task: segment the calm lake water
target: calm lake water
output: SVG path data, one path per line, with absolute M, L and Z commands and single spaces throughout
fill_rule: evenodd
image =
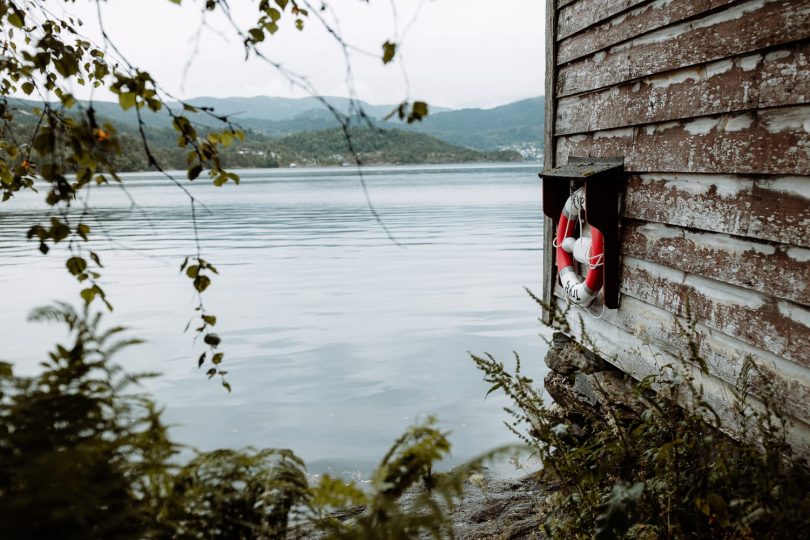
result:
M 539 312 L 522 287 L 540 288 L 542 229 L 538 164 L 387 167 L 365 169 L 370 197 L 399 245 L 393 244 L 371 214 L 353 169 L 241 170 L 242 184 L 215 188 L 201 179 L 190 187 L 205 207 L 198 215 L 203 255 L 221 271 L 206 295 L 206 308 L 217 315 L 233 392 L 229 394 L 195 367 L 200 348 L 183 329 L 194 312 L 195 299 L 188 279 L 178 273 L 180 261 L 194 249 L 189 203 L 180 190 L 155 174 L 126 175 L 131 199 L 117 187 L 94 187 L 89 196 L 93 214 L 87 221 L 103 236 L 92 242 L 105 263 L 104 284 L 115 310 L 106 322 L 124 324 L 147 343 L 120 354 L 119 361 L 131 370 L 157 370 L 164 374 L 149 384 L 178 440 L 207 450 L 219 447 L 292 447 L 306 460 L 311 471 L 368 472 L 407 425 L 434 413 L 452 434 L 454 463 L 514 439 L 502 424 L 501 397 L 483 398 L 487 388 L 467 353 L 487 351 L 508 362 L 514 349 L 523 357 L 526 371 L 538 380 L 545 374 Z M 64 336 L 62 329 L 25 322 L 32 307 L 58 300 L 76 302 L 79 287 L 64 270 L 65 251 L 58 248 L 45 257 L 25 237 L 26 230 L 41 218 L 41 195 L 27 195 L 0 206 L 0 326 L 4 333 L 2 359 L 14 362 L 19 373 L 32 373 L 54 341 Z

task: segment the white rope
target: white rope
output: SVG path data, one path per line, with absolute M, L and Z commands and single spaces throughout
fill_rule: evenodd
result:
M 565 229 L 564 234 L 563 240 L 569 236 L 569 227 L 572 223 L 573 222 L 569 219 Z M 561 243 L 558 239 L 558 237 L 555 237 L 552 242 L 553 247 L 556 249 L 560 247 Z M 570 232 L 573 233 L 573 231 Z

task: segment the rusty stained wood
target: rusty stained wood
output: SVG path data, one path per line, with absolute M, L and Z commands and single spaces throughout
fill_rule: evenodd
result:
M 705 173 L 802 175 L 810 171 L 810 106 L 795 106 L 700 118 L 696 119 L 601 131 L 588 134 L 556 137 L 556 162 L 565 162 L 570 156 L 593 157 L 625 156 L 625 170 L 636 172 L 686 172 Z
M 751 241 L 722 234 L 689 231 L 679 227 L 630 220 L 623 224 L 621 250 L 622 254 L 649 261 L 685 272 L 709 278 L 756 291 L 771 296 L 792 301 L 810 307 L 810 250 L 785 245 Z
M 706 363 L 710 375 L 703 374 L 694 364 L 690 364 L 688 355 L 690 337 L 677 329 L 687 325 L 687 321 L 634 298 L 627 298 L 619 310 L 608 312 L 600 319 L 596 319 L 577 309 L 566 309 L 565 299 L 557 297 L 557 308 L 563 312 L 575 339 L 626 373 L 638 380 L 651 375 L 660 375 L 664 365 L 681 365 L 694 376 L 698 385 L 703 385 L 706 397 L 721 413 L 724 424 L 729 427 L 735 425 L 731 407 L 735 388 L 740 382 L 748 358 L 766 371 L 767 381 L 754 372 L 749 374 L 748 382 L 754 395 L 763 396 L 763 389 L 772 384 L 778 393 L 786 413 L 797 419 L 801 429 L 799 441 L 806 451 L 810 451 L 810 416 L 806 405 L 810 399 L 810 374 L 807 369 L 718 333 L 700 324 L 695 325 L 695 333 L 691 338 L 697 341 L 697 352 Z M 560 288 L 555 293 L 563 294 Z
M 652 32 L 560 67 L 557 77 L 557 97 L 595 90 L 659 73 L 785 44 L 810 38 L 810 0 L 750 0 L 698 19 L 681 23 Z
M 560 40 L 581 31 L 647 0 L 579 0 L 578 2 L 564 6 L 558 3 L 559 13 L 559 27 L 557 39 Z
M 754 346 L 802 365 L 810 367 L 810 310 L 800 305 L 706 278 L 690 274 L 651 262 L 625 256 L 622 261 L 621 278 L 621 289 L 622 293 L 685 318 L 689 313 L 696 320 L 709 327 Z
M 654 123 L 761 108 L 802 104 L 810 101 L 810 40 L 793 45 L 725 59 L 669 72 L 612 87 L 606 90 L 566 97 L 557 102 L 556 135 L 573 134 L 636 125 Z
M 694 0 L 686 1 L 656 0 L 641 5 L 627 12 L 623 13 L 560 42 L 557 63 L 563 64 L 643 34 L 705 13 L 711 10 L 734 3 L 738 0 Z
M 714 175 L 656 175 L 633 175 L 629 178 L 624 201 L 623 216 L 629 218 L 776 242 L 810 249 L 810 177 L 788 177 L 754 178 Z M 793 256 L 801 260 L 796 251 Z

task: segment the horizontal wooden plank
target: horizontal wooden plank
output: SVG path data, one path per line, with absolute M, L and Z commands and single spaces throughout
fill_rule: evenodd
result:
M 806 405 L 810 399 L 810 374 L 807 369 L 712 331 L 703 325 L 697 324 L 695 330 L 699 354 L 705 360 L 711 376 L 704 375 L 675 351 L 688 352 L 689 338 L 678 330 L 678 325 L 685 326 L 686 321 L 658 308 L 631 297 L 623 297 L 620 309 L 607 311 L 599 320 L 576 309 L 566 309 L 565 301 L 557 298 L 557 307 L 563 312 L 570 327 L 568 332 L 581 343 L 636 379 L 661 373 L 662 367 L 669 364 L 684 366 L 695 378 L 698 385 L 702 385 L 708 399 L 717 410 L 726 425 L 733 428 L 735 421 L 732 404 L 735 388 L 742 375 L 747 357 L 767 372 L 768 382 L 774 385 L 781 396 L 785 412 L 797 419 L 800 432 L 793 432 L 793 442 L 810 451 L 810 415 Z M 755 395 L 762 395 L 761 389 L 767 383 L 755 372 L 748 381 Z
M 558 4 L 559 11 L 558 22 L 558 40 L 562 39 L 598 23 L 647 0 L 579 0 L 578 2 L 565 6 Z
M 810 38 L 810 0 L 750 0 L 698 19 L 681 23 L 652 32 L 560 67 L 558 72 L 557 97 L 595 90 L 651 75 Z
M 709 175 L 659 175 L 634 175 L 629 178 L 624 200 L 623 216 L 635 219 L 776 242 L 810 249 L 810 177 L 774 177 L 770 178 Z M 802 252 L 788 248 L 789 256 L 802 262 Z
M 688 273 L 706 277 L 742 287 L 770 296 L 810 306 L 810 250 L 778 244 L 751 241 L 732 237 L 723 234 L 696 232 L 668 225 L 630 220 L 623 223 L 621 250 L 622 254 L 649 261 Z
M 558 101 L 555 134 L 571 134 L 668 121 L 769 107 L 796 105 L 810 102 L 810 40 L 793 45 L 707 63 L 652 76 L 599 91 L 562 98 Z
M 803 175 L 810 171 L 810 105 L 778 108 L 634 127 L 602 131 L 581 135 L 555 137 L 557 163 L 566 163 L 569 156 L 598 157 L 624 156 L 625 169 L 632 172 L 689 172 L 702 173 Z
M 583 29 L 583 31 L 566 39 L 559 43 L 558 64 L 564 64 L 651 31 L 657 30 L 666 26 L 698 16 L 714 9 L 732 4 L 739 0 L 692 0 L 688 1 L 656 0 L 637 7 L 603 22 Z
M 727 335 L 810 368 L 810 310 L 799 305 L 721 282 L 686 273 L 672 268 L 625 255 L 622 259 L 620 284 L 622 293 L 683 317 L 690 313 L 698 321 Z

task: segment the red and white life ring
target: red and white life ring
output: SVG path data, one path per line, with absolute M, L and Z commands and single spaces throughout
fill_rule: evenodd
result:
M 601 231 L 591 226 L 591 237 L 574 238 L 573 234 L 577 226 L 577 221 L 581 223 L 580 214 L 585 211 L 585 193 L 584 188 L 580 188 L 571 195 L 567 200 L 561 214 L 554 245 L 556 249 L 556 258 L 560 282 L 569 301 L 583 307 L 588 307 L 594 300 L 602 288 L 603 280 L 604 241 Z M 587 276 L 584 281 L 577 273 L 574 260 L 588 266 Z

